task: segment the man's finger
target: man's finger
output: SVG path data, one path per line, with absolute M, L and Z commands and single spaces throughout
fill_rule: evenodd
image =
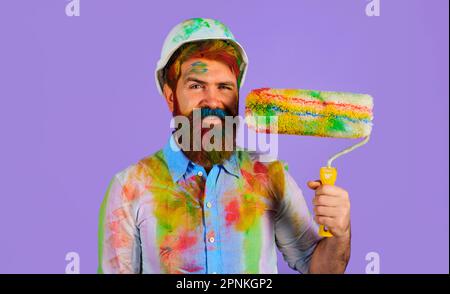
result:
M 314 209 L 313 209 L 316 216 L 322 216 L 327 217 L 334 218 L 342 214 L 340 209 L 335 207 L 319 206 L 315 206 Z
M 316 196 L 320 195 L 335 196 L 340 196 L 346 194 L 347 192 L 343 189 L 337 186 L 324 184 L 326 185 L 320 185 L 316 190 Z
M 325 195 L 317 195 L 313 198 L 312 203 L 316 206 L 322 206 L 335 207 L 339 206 L 342 202 L 338 197 L 336 197 Z

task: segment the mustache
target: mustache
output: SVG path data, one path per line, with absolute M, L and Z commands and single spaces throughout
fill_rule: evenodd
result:
M 208 107 L 203 107 L 200 109 L 201 113 L 201 119 L 202 119 L 208 116 L 216 116 L 224 120 L 226 116 L 231 116 L 232 114 L 227 110 L 218 108 L 212 109 Z

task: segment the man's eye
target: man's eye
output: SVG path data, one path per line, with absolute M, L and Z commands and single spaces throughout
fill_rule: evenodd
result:
M 198 89 L 202 88 L 202 85 L 198 84 L 193 84 L 188 88 L 193 89 Z
M 230 90 L 232 89 L 228 86 L 222 85 L 218 87 L 221 89 L 225 89 Z

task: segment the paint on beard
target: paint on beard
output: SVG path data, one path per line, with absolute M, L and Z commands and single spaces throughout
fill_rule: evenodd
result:
M 195 123 L 193 110 L 188 115 L 184 114 L 180 111 L 177 97 L 174 94 L 174 108 L 173 115 L 174 117 L 179 115 L 187 117 L 189 124 L 190 139 L 189 142 L 182 142 L 181 137 L 175 138 L 186 157 L 192 161 L 204 167 L 207 172 L 211 169 L 213 165 L 221 164 L 231 157 L 236 147 L 236 131 L 238 127 L 238 119 L 231 127 L 227 128 L 225 126 L 225 116 L 231 116 L 231 118 L 236 118 L 238 111 L 238 107 L 237 102 L 233 110 L 227 107 L 224 109 L 212 109 L 208 107 L 202 107 L 200 110 L 201 116 L 200 123 Z M 207 116 L 215 116 L 220 118 L 221 122 L 220 126 L 221 136 L 221 147 L 213 150 L 204 150 L 202 142 L 207 139 L 209 133 L 214 131 L 213 128 L 217 130 L 218 126 L 211 125 L 208 127 L 202 127 L 202 123 Z M 211 136 L 209 144 L 214 145 L 215 136 Z M 198 132 L 198 128 L 200 128 L 200 136 L 196 136 L 193 132 Z M 178 132 L 176 128 L 173 133 Z M 200 142 L 195 142 L 195 140 L 200 140 Z M 201 147 L 196 149 L 195 146 Z

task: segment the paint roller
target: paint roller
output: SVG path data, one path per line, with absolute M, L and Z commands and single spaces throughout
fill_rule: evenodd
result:
M 313 136 L 337 138 L 364 138 L 362 141 L 330 157 L 326 166 L 320 169 L 320 179 L 323 184 L 334 185 L 337 175 L 337 170 L 332 165 L 333 161 L 342 155 L 350 152 L 368 142 L 372 128 L 373 112 L 373 101 L 371 95 L 342 92 L 335 92 L 295 89 L 282 89 L 262 88 L 253 90 L 246 96 L 246 106 L 245 110 L 246 122 L 250 128 L 259 133 L 270 133 Z M 319 234 L 324 237 L 332 237 L 331 232 L 321 224 Z

